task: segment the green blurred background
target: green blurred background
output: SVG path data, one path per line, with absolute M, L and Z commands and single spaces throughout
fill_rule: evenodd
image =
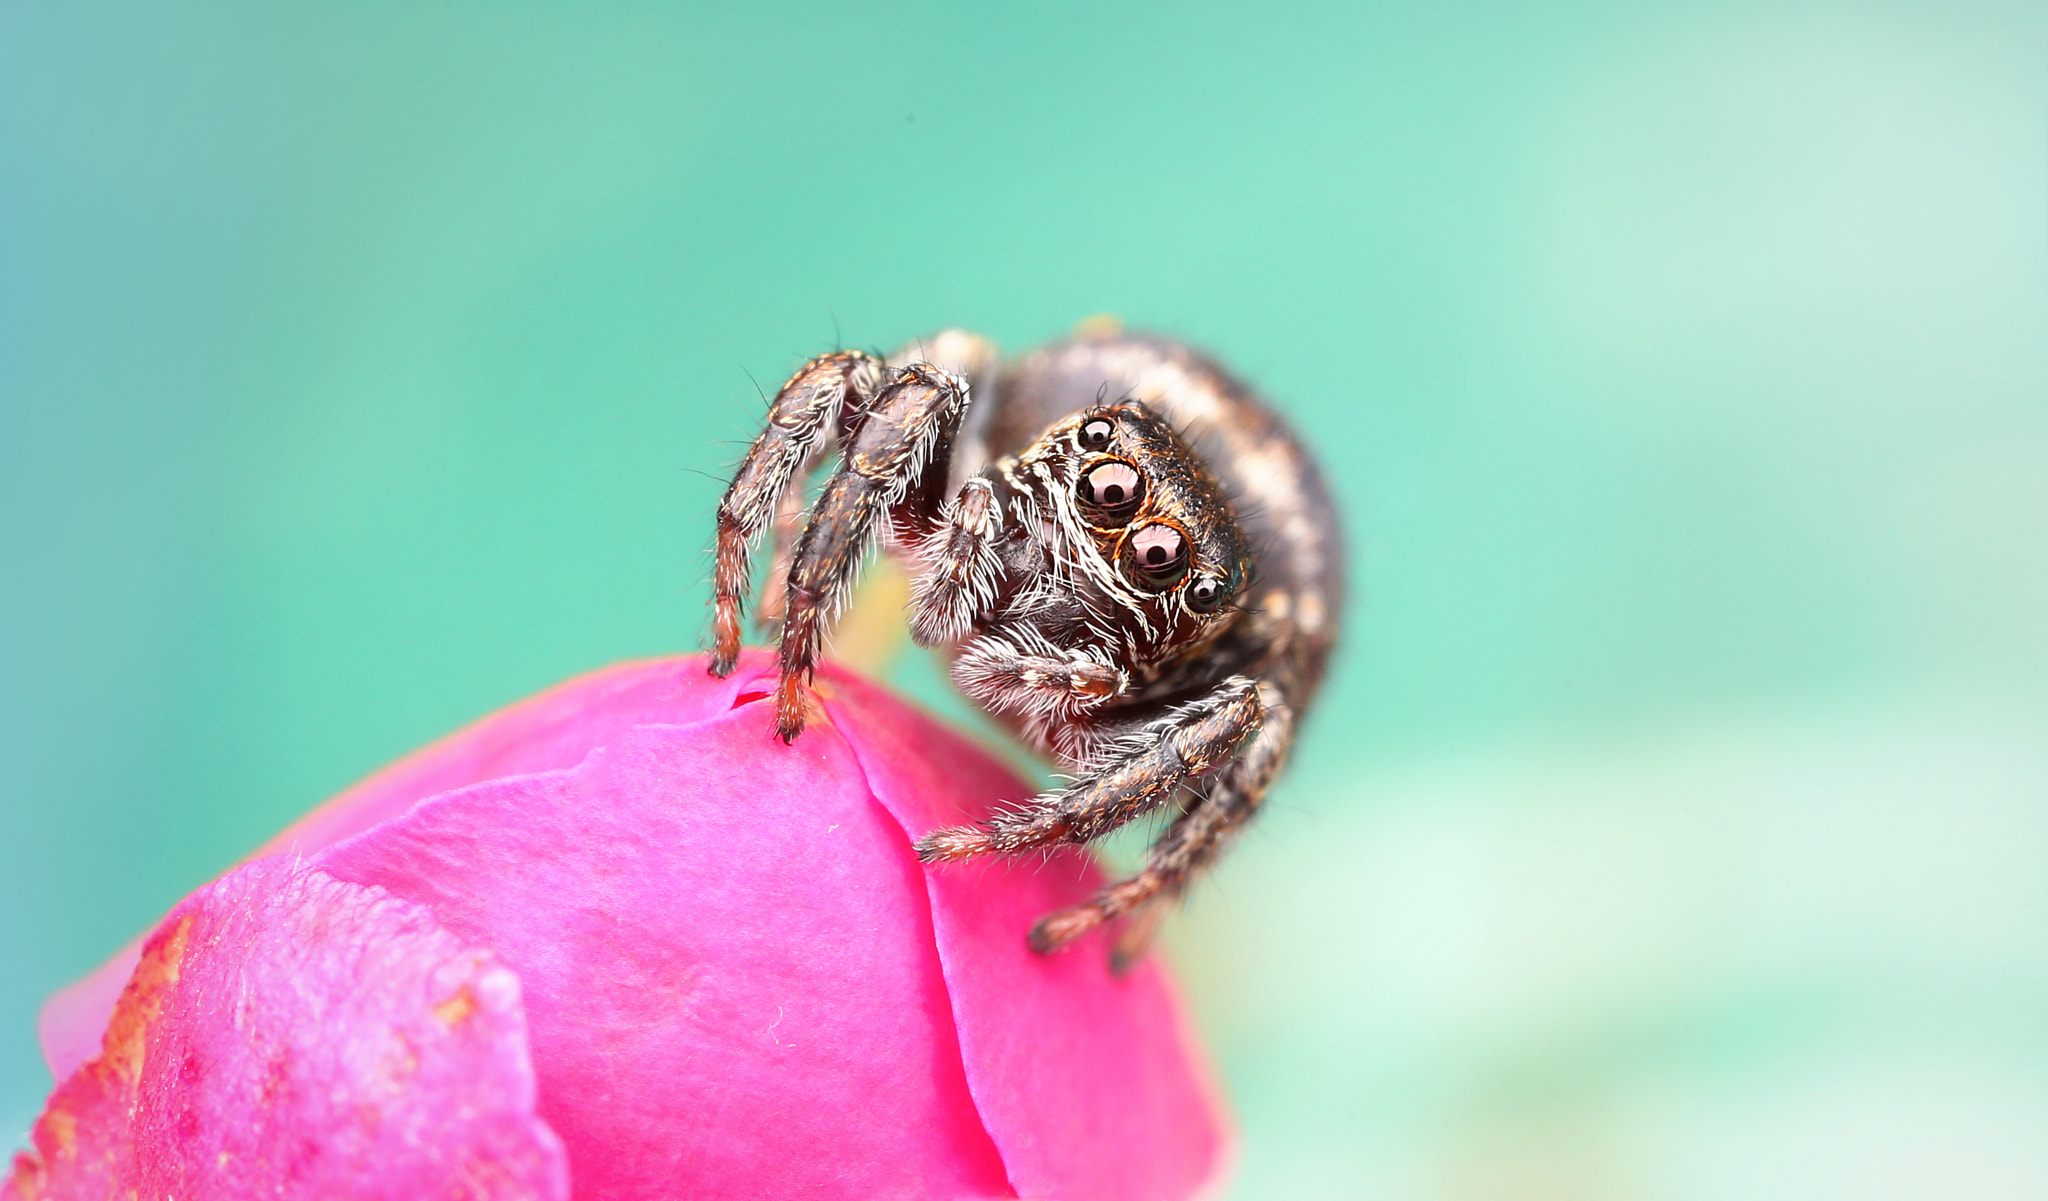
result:
M 1606 4 L 842 6 L 0 3 L 0 1133 L 23 1132 L 50 1084 L 32 1038 L 37 1003 L 320 797 L 470 718 L 592 665 L 699 644 L 712 505 L 767 389 L 807 354 L 965 324 L 1021 349 L 1099 311 L 1199 340 L 1271 391 L 1326 456 L 1356 550 L 1348 644 L 1285 791 L 1170 939 L 1243 1118 L 1238 1198 L 2038 1198 L 2048 1194 L 2048 15 L 2036 4 Z

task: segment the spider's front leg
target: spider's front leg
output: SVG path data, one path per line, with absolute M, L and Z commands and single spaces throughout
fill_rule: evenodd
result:
M 783 625 L 779 645 L 778 734 L 787 743 L 799 736 L 805 724 L 801 687 L 811 676 L 827 630 L 842 612 L 864 558 L 879 533 L 897 545 L 921 535 L 932 520 L 925 507 L 937 508 L 934 480 L 943 481 L 948 470 L 952 440 L 968 404 L 968 386 L 958 375 L 918 362 L 902 368 L 867 407 L 851 437 L 842 434 L 843 461 L 822 490 L 790 562 L 785 583 Z
M 832 444 L 835 432 L 851 430 L 882 377 L 881 361 L 859 351 L 842 351 L 811 359 L 785 383 L 771 403 L 765 427 L 750 446 L 718 507 L 714 584 L 714 647 L 709 671 L 718 677 L 728 676 L 736 663 L 741 641 L 741 619 L 749 590 L 750 564 L 756 541 L 778 510 L 800 505 L 804 481 Z
M 1009 854 L 1064 843 L 1085 843 L 1102 836 L 1169 800 L 1187 784 L 1229 763 L 1243 744 L 1259 730 L 1265 715 L 1259 688 L 1247 677 L 1235 676 L 1223 680 L 1212 692 L 1109 744 L 1098 758 L 1097 768 L 1064 788 L 1047 792 L 1017 810 L 1002 813 L 980 824 L 937 830 L 920 839 L 915 850 L 923 862 L 953 860 L 991 852 Z

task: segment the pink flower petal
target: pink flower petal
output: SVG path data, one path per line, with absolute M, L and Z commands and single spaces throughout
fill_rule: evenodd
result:
M 567 1164 L 560 1142 L 536 1115 L 518 981 L 492 955 L 449 934 L 423 908 L 279 859 L 242 868 L 182 902 L 148 943 L 104 1037 L 103 1053 L 61 1085 L 34 1131 L 36 1154 L 19 1156 L 3 1195 L 12 1201 L 119 1197 L 369 1199 L 461 1198 L 465 1201 L 566 1201 Z
M 642 721 L 686 723 L 706 720 L 729 709 L 742 680 L 714 681 L 699 672 L 691 679 L 669 661 L 620 663 L 578 676 L 489 715 L 381 769 L 306 814 L 252 854 L 251 859 L 279 853 L 309 853 L 402 814 L 420 799 L 486 780 L 530 772 L 574 767 L 591 748 Z M 61 1081 L 99 1052 L 100 1037 L 141 951 L 139 937 L 89 974 L 53 995 L 42 1010 L 37 1030 L 53 1078 Z
M 540 1114 L 563 1139 L 580 1199 L 695 1196 L 1185 1198 L 1216 1177 L 1225 1152 L 1218 1107 L 1156 966 L 1112 980 L 1099 940 L 1052 960 L 1029 955 L 1022 936 L 1039 913 L 1078 901 L 1102 882 L 1084 855 L 1070 850 L 1041 863 L 923 869 L 911 853 L 912 836 L 1029 793 L 982 752 L 855 677 L 824 670 L 813 727 L 791 748 L 773 740 L 770 661 L 756 653 L 726 682 L 706 679 L 698 658 L 625 665 L 578 679 L 465 729 L 328 802 L 274 842 L 336 877 L 422 904 L 457 937 L 491 949 L 519 976 L 530 1031 Z M 45 1033 L 87 1025 L 94 999 L 84 987 L 46 1012 Z
M 141 958 L 144 940 L 137 938 L 85 976 L 59 990 L 45 1002 L 38 1019 L 38 1038 L 53 1078 L 62 1082 L 99 1053 L 102 1035 L 125 988 Z
M 696 726 L 646 726 L 597 749 L 577 769 L 491 782 L 443 796 L 322 856 L 327 871 L 425 902 L 452 927 L 497 948 L 525 983 L 545 1116 L 568 1144 L 580 1199 L 738 1196 L 842 1198 L 1008 1196 L 1002 1166 L 967 1093 L 919 876 L 899 832 L 869 796 L 843 740 L 830 726 L 816 725 L 793 747 L 768 750 L 770 706 L 757 703 Z
M 931 868 L 926 877 L 939 951 L 958 1026 L 970 1089 L 1019 1193 L 1032 1197 L 1136 1199 L 1189 1197 L 1223 1172 L 1229 1153 L 1219 1092 L 1184 1032 L 1180 1011 L 1155 960 L 1142 961 L 1120 979 L 1106 972 L 1107 945 L 1101 932 L 1050 958 L 1030 953 L 1022 935 L 1038 917 L 1091 893 L 1102 882 L 1085 856 L 1069 852 L 1023 863 L 984 861 Z M 827 709 L 843 727 L 860 731 L 855 744 L 870 786 L 912 839 L 963 818 L 947 801 L 965 794 L 978 817 L 995 801 L 1019 795 L 1001 767 L 945 730 L 902 720 L 900 702 L 857 678 L 834 673 L 825 687 Z

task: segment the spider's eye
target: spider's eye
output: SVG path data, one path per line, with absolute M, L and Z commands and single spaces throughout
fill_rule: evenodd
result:
M 1078 435 L 1079 444 L 1083 449 L 1098 450 L 1106 448 L 1110 443 L 1114 430 L 1112 423 L 1106 419 L 1097 418 L 1089 420 L 1082 425 Z
M 1136 513 L 1144 498 L 1144 479 L 1134 467 L 1121 461 L 1110 460 L 1094 465 L 1082 478 L 1079 489 L 1079 499 L 1090 520 L 1099 526 L 1115 527 L 1127 524 Z
M 1126 542 L 1125 560 L 1128 573 L 1136 584 L 1155 590 L 1162 590 L 1175 584 L 1186 572 L 1188 565 L 1188 550 L 1185 538 L 1175 527 L 1163 524 L 1148 524 L 1135 531 Z
M 1223 583 L 1213 577 L 1203 576 L 1194 581 L 1189 587 L 1186 594 L 1186 602 L 1189 608 L 1197 614 L 1208 615 L 1215 613 L 1221 608 L 1228 595 Z

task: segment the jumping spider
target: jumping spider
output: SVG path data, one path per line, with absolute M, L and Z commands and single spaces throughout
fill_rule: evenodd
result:
M 724 677 L 736 665 L 754 543 L 773 524 L 777 567 L 762 602 L 763 623 L 779 622 L 778 734 L 788 743 L 804 730 L 803 686 L 873 542 L 908 559 L 915 572 L 909 621 L 916 642 L 946 650 L 957 687 L 1074 776 L 1071 782 L 979 824 L 933 831 L 916 845 L 925 863 L 1092 841 L 1161 806 L 1178 815 L 1151 846 L 1145 867 L 1080 905 L 1045 916 L 1028 935 L 1031 948 L 1048 953 L 1112 918 L 1128 917 L 1113 958 L 1120 968 L 1142 953 L 1167 905 L 1255 813 L 1286 759 L 1335 641 L 1343 561 L 1333 505 L 1314 460 L 1268 406 L 1214 363 L 1175 341 L 1098 326 L 1005 364 L 984 338 L 949 330 L 885 359 L 854 350 L 812 358 L 780 390 L 718 508 L 711 674 Z M 806 478 L 835 446 L 842 459 L 805 515 Z

